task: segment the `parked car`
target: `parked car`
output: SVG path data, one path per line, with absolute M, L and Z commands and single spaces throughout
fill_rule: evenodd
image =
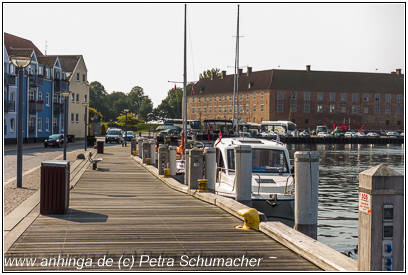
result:
M 130 141 L 134 138 L 135 138 L 134 132 L 132 131 L 126 131 L 128 132 L 124 132 L 122 136 L 124 140 L 129 141 Z
M 344 137 L 345 136 L 345 132 L 340 130 L 337 130 L 333 131 L 333 136 L 336 137 Z
M 299 137 L 310 137 L 310 135 L 308 131 L 305 130 L 299 133 Z
M 357 137 L 366 137 L 365 133 L 363 132 L 358 132 L 356 133 Z
M 347 138 L 359 137 L 358 136 L 356 132 L 348 131 L 350 132 L 347 132 L 343 135 Z
M 180 135 L 180 134 L 182 130 L 182 129 L 178 127 L 176 128 L 172 128 L 164 130 L 159 132 L 159 136 L 176 136 Z
M 381 136 L 377 133 L 375 132 L 369 132 L 369 134 L 368 132 L 366 136 L 369 137 L 377 137 L 377 138 Z
M 123 138 L 122 136 L 123 132 L 121 129 L 115 128 L 110 128 L 107 132 L 106 136 L 105 137 L 105 141 L 106 143 L 110 143 L 115 142 L 119 144 L 123 142 Z
M 386 134 L 387 137 L 399 137 L 400 135 L 398 132 L 394 131 L 388 131 Z
M 274 132 L 264 131 L 265 132 L 261 132 L 260 135 L 262 137 L 275 137 L 278 135 Z
M 329 133 L 325 132 L 320 132 L 316 135 L 319 137 L 321 137 L 328 138 L 326 137 L 331 137 L 333 136 Z
M 44 147 L 47 148 L 48 146 L 52 146 L 59 147 L 64 144 L 64 135 L 62 134 L 53 134 L 48 137 L 48 139 L 44 140 Z

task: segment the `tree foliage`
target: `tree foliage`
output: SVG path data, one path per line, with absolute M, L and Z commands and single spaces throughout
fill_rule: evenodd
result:
M 214 74 L 219 77 L 221 76 L 221 73 L 219 68 L 214 68 L 206 70 L 201 73 L 200 74 L 199 79 L 210 79 L 212 75 L 213 74 Z

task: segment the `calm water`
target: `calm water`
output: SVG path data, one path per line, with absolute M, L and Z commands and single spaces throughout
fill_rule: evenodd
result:
M 404 175 L 404 147 L 401 145 L 377 145 L 337 144 L 333 145 L 309 144 L 293 144 L 287 145 L 291 158 L 291 162 L 293 165 L 293 154 L 297 151 L 304 151 L 315 150 L 320 152 L 321 159 L 320 166 L 319 200 L 318 215 L 318 240 L 323 243 L 341 252 L 345 252 L 352 251 L 358 243 L 358 174 L 363 171 L 379 164 L 384 163 Z M 351 256 L 356 259 L 354 252 Z

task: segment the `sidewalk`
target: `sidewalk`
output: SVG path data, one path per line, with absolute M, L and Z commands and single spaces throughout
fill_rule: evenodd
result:
M 279 243 L 258 231 L 244 231 L 235 229 L 235 225 L 241 225 L 242 221 L 218 207 L 199 200 L 189 195 L 181 193 L 170 188 L 131 159 L 128 147 L 106 147 L 97 171 L 88 168 L 70 194 L 70 209 L 66 215 L 38 216 L 5 254 L 5 259 L 9 264 L 11 260 L 27 256 L 35 263 L 31 266 L 17 267 L 5 267 L 6 270 L 124 270 L 128 271 L 147 270 L 151 271 L 178 270 L 304 270 L 319 270 L 317 267 Z M 235 260 L 243 265 L 227 265 L 199 266 L 203 259 L 218 259 L 218 264 Z M 41 266 L 39 262 L 53 258 L 61 258 L 60 265 L 55 265 Z
M 44 144 L 42 142 L 38 142 L 36 143 L 24 143 L 23 146 L 23 150 L 29 149 L 33 149 L 44 148 Z M 4 152 L 10 151 L 17 150 L 17 144 L 5 144 L 4 147 Z M 71 142 L 67 144 L 68 146 L 72 144 L 72 145 L 77 144 L 83 144 L 83 140 L 76 140 L 75 142 Z

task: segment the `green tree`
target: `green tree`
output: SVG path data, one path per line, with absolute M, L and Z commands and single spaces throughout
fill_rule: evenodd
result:
M 214 68 L 206 70 L 201 73 L 200 74 L 199 79 L 210 79 L 212 75 L 213 74 L 214 74 L 219 77 L 221 76 L 221 73 L 219 68 Z
M 89 88 L 89 97 L 90 97 L 89 101 L 90 107 L 94 108 L 104 114 L 106 113 L 108 109 L 105 102 L 105 98 L 108 94 L 105 89 L 103 85 L 99 82 L 98 81 L 94 81 L 90 83 Z

